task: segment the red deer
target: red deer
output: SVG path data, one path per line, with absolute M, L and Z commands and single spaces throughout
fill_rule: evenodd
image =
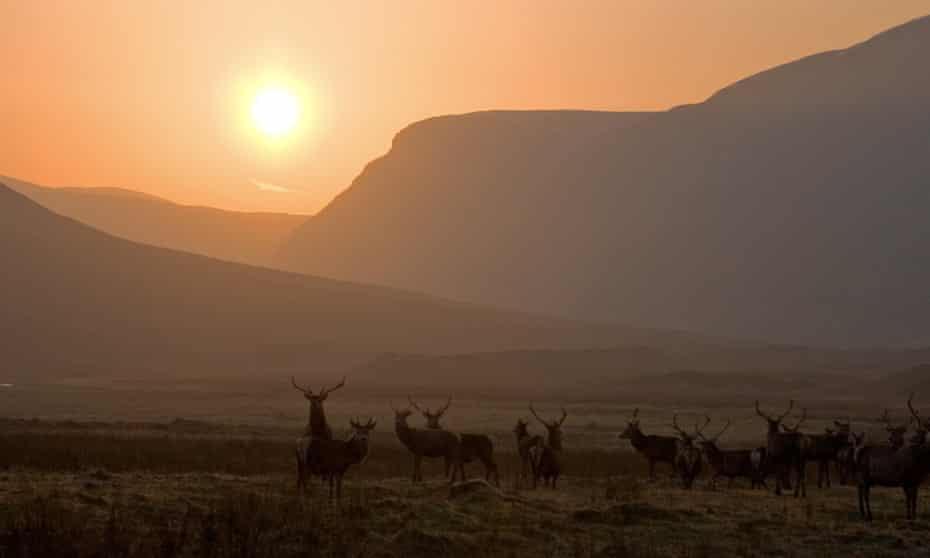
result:
M 753 454 L 754 450 L 721 450 L 717 444 L 717 440 L 731 427 L 732 421 L 728 420 L 726 424 L 720 432 L 711 438 L 707 438 L 703 434 L 699 434 L 701 448 L 708 463 L 714 471 L 711 481 L 712 487 L 716 490 L 716 482 L 719 477 L 728 477 L 728 488 L 732 487 L 734 479 L 741 477 L 749 479 L 751 484 L 751 489 L 764 484 L 764 480 L 760 480 L 760 473 L 765 454 L 755 457 L 759 464 L 754 463 Z
M 460 438 L 456 434 L 440 429 L 418 429 L 410 427 L 407 420 L 412 413 L 409 409 L 395 410 L 395 431 L 398 438 L 401 442 L 411 453 L 414 459 L 413 482 L 418 482 L 422 481 L 421 463 L 423 458 L 443 458 L 445 465 L 445 477 L 449 478 L 450 470 L 452 475 L 448 482 L 453 483 L 458 475 L 464 482 L 464 472 L 462 467 Z
M 908 406 L 917 424 L 917 433 L 902 447 L 867 445 L 863 443 L 864 435 L 856 436 L 854 464 L 858 483 L 858 496 L 860 516 L 869 522 L 873 519 L 870 501 L 870 492 L 872 486 L 901 487 L 905 495 L 906 516 L 908 520 L 916 519 L 919 487 L 930 473 L 930 447 L 926 443 L 926 427 L 912 405 L 913 393 L 908 401 Z
M 459 433 L 462 465 L 464 475 L 464 465 L 476 460 L 480 461 L 485 469 L 486 475 L 485 480 L 490 482 L 493 476 L 495 485 L 499 486 L 499 474 L 497 465 L 494 458 L 494 450 L 493 443 L 490 437 L 483 434 Z M 443 430 L 440 420 L 451 405 L 452 400 L 451 395 L 444 406 L 435 412 L 431 412 L 428 408 L 424 411 L 408 395 L 408 400 L 412 407 L 421 413 L 427 421 L 427 428 L 433 430 Z
M 774 473 L 776 481 L 775 494 L 781 495 L 783 487 L 790 478 L 790 474 L 793 470 L 797 477 L 794 493 L 795 497 L 806 496 L 805 463 L 804 453 L 808 444 L 804 435 L 796 432 L 781 432 L 780 428 L 784 420 L 794 408 L 794 401 L 792 400 L 787 411 L 778 417 L 772 417 L 762 412 L 756 400 L 755 405 L 756 413 L 768 423 L 767 434 L 766 459 Z M 799 421 L 795 428 L 801 424 L 807 416 L 805 411 L 805 416 Z
M 451 405 L 452 400 L 451 396 L 449 396 L 445 405 L 433 413 L 429 408 L 422 410 L 408 395 L 408 401 L 414 409 L 421 413 L 427 423 L 427 428 L 434 429 L 441 429 L 440 420 Z
M 686 432 L 677 425 L 677 412 L 673 417 L 673 427 L 679 435 L 679 440 L 677 440 L 677 448 L 675 464 L 684 489 L 688 490 L 692 488 L 694 481 L 701 473 L 703 462 L 702 453 L 700 449 L 695 446 L 694 441 L 700 435 L 702 431 L 709 423 L 711 419 L 707 418 L 704 426 L 700 428 L 695 423 L 695 429 L 693 433 Z
M 533 483 L 533 488 L 536 488 L 536 473 L 537 463 L 544 444 L 543 438 L 538 435 L 530 435 L 528 428 L 528 423 L 522 419 L 518 419 L 516 424 L 514 430 L 518 452 L 521 462 L 521 470 L 519 479 L 521 483 L 525 483 L 529 477 Z
M 564 408 L 561 409 L 562 414 L 560 419 L 552 421 L 546 421 L 537 415 L 531 403 L 529 409 L 533 415 L 547 430 L 547 439 L 540 453 L 536 469 L 536 480 L 534 480 L 534 486 L 538 484 L 538 479 L 542 479 L 545 486 L 555 489 L 562 470 L 562 432 L 561 428 L 568 415 Z
M 676 467 L 675 463 L 678 452 L 678 439 L 670 436 L 647 435 L 642 431 L 638 417 L 639 409 L 636 408 L 626 428 L 618 437 L 622 439 L 629 440 L 634 449 L 645 457 L 648 462 L 650 479 L 655 479 L 655 463 L 666 463 L 674 469 Z
M 840 455 L 850 447 L 850 421 L 844 422 L 833 420 L 836 429 L 826 428 L 824 434 L 809 435 L 810 445 L 806 459 L 818 462 L 818 475 L 817 482 L 818 488 L 822 488 L 825 484 L 827 488 L 831 488 L 830 464 L 834 463 L 840 476 L 841 485 L 845 483 L 846 476 L 840 460 Z
M 309 417 L 304 433 L 296 442 L 296 454 L 298 485 L 302 485 L 305 475 L 317 472 L 307 469 L 309 457 L 308 452 L 313 439 L 319 439 L 332 440 L 333 434 L 325 416 L 323 405 L 329 394 L 345 385 L 345 378 L 331 388 L 323 387 L 316 395 L 311 389 L 302 387 L 297 384 L 295 379 L 292 375 L 291 382 L 294 388 L 302 393 L 309 402 Z
M 369 440 L 370 432 L 376 427 L 376 422 L 371 419 L 364 425 L 354 420 L 349 421 L 354 433 L 348 440 L 335 440 L 319 438 L 314 438 L 310 441 L 308 455 L 308 469 L 320 474 L 329 481 L 329 500 L 333 501 L 334 489 L 335 484 L 336 498 L 340 500 L 344 475 L 352 465 L 361 464 L 367 459 L 369 448 Z M 304 478 L 300 478 L 298 482 L 301 492 L 305 487 Z

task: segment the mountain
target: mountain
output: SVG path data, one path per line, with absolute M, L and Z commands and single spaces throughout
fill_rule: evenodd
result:
M 295 232 L 279 253 L 279 265 L 297 271 L 401 287 L 464 300 L 566 316 L 784 342 L 848 347 L 911 346 L 930 343 L 930 264 L 925 256 L 930 251 L 928 131 L 930 127 L 930 18 L 920 18 L 847 49 L 823 53 L 762 72 L 723 89 L 704 102 L 653 114 L 553 112 L 490 112 L 436 118 L 417 123 L 398 133 L 387 155 L 370 163 L 343 194 Z
M 0 185 L 0 252 L 4 257 L 0 285 L 3 311 L 0 315 L 0 353 L 5 381 L 92 375 L 177 379 L 181 377 L 279 377 L 286 373 L 328 370 L 357 363 L 380 353 L 396 351 L 423 354 L 524 349 L 597 347 L 649 340 L 676 344 L 689 337 L 685 335 L 579 323 L 447 301 L 402 291 L 329 280 L 215 260 L 206 257 L 144 245 L 117 238 L 51 212 L 22 195 Z
M 113 235 L 142 243 L 210 256 L 219 259 L 265 266 L 269 265 L 282 242 L 307 220 L 308 216 L 267 213 L 246 213 L 227 211 L 212 208 L 180 205 L 157 197 L 135 191 L 116 188 L 50 188 L 0 176 L 0 181 L 58 214 L 69 217 Z

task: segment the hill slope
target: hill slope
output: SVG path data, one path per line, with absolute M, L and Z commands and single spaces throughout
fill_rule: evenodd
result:
M 399 133 L 388 155 L 371 163 L 344 193 L 295 233 L 280 254 L 280 264 L 290 269 L 414 289 L 460 299 L 583 318 L 790 342 L 847 346 L 912 345 L 930 342 L 930 267 L 925 256 L 930 246 L 927 131 L 930 127 L 930 75 L 923 66 L 930 57 L 930 18 L 921 18 L 845 50 L 821 54 L 760 73 L 723 90 L 705 102 L 654 114 L 554 113 L 483 113 L 426 120 Z
M 205 207 L 185 206 L 139 192 L 115 188 L 50 188 L 0 176 L 0 181 L 54 212 L 74 219 L 110 234 L 138 242 L 200 254 L 220 259 L 265 266 L 270 265 L 282 242 L 307 220 L 307 216 L 269 213 L 241 213 Z
M 340 366 L 387 350 L 430 354 L 551 347 L 572 348 L 607 346 L 645 340 L 678 342 L 685 335 L 582 324 L 439 300 L 427 296 L 240 265 L 122 240 L 52 213 L 10 189 L 0 186 L 0 251 L 4 258 L 0 284 L 0 359 L 4 364 L 4 377 L 16 379 L 92 374 L 146 377 L 263 375 L 330 368 L 341 357 Z

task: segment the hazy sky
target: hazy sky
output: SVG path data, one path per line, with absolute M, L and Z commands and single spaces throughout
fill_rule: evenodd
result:
M 0 123 L 0 173 L 50 185 L 119 186 L 142 190 L 182 202 L 249 210 L 314 212 L 350 183 L 366 162 L 386 151 L 395 132 L 411 122 L 435 115 L 490 109 L 577 108 L 607 110 L 659 109 L 701 100 L 728 83 L 762 69 L 819 51 L 845 47 L 889 27 L 930 12 L 928 0 L 712 0 L 452 1 L 284 2 L 188 1 L 0 0 Z M 284 84 L 304 101 L 300 125 L 291 136 L 273 143 L 256 132 L 249 119 L 249 98 L 260 85 L 272 82 Z

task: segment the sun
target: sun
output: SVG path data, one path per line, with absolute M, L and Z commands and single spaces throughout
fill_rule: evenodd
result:
M 268 136 L 276 138 L 286 135 L 294 129 L 300 117 L 301 109 L 297 96 L 285 89 L 279 88 L 267 88 L 258 91 L 252 102 L 251 109 L 251 116 L 254 124 L 258 130 Z

